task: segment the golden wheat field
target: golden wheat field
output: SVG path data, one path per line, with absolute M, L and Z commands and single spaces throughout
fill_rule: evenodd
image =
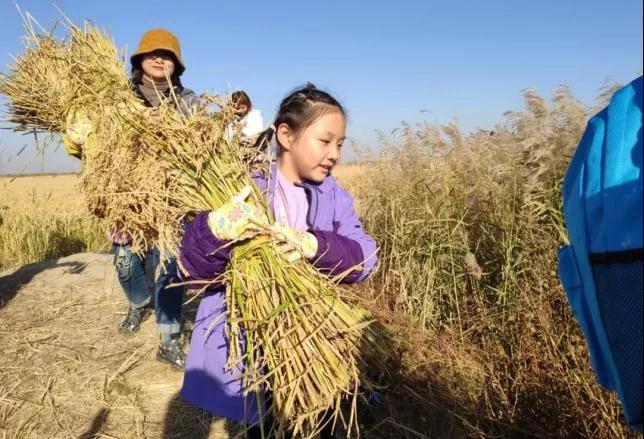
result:
M 74 187 L 76 175 L 47 175 L 41 176 L 33 175 L 16 177 L 0 177 L 0 268 L 13 266 L 50 259 L 82 251 L 106 249 L 107 240 L 100 224 L 90 218 Z
M 383 139 L 377 158 L 337 168 L 336 176 L 353 194 L 366 229 L 378 241 L 380 265 L 375 276 L 356 290 L 362 305 L 368 307 L 397 337 L 387 376 L 378 377 L 381 396 L 378 401 L 362 401 L 358 407 L 362 436 L 368 438 L 556 437 L 621 438 L 635 437 L 625 426 L 617 398 L 596 384 L 583 336 L 571 313 L 557 276 L 556 251 L 566 238 L 561 212 L 561 180 L 591 111 L 562 86 L 551 102 L 528 89 L 523 110 L 509 113 L 493 134 L 479 129 L 467 134 L 454 125 L 403 125 L 392 138 Z M 164 437 L 224 437 L 220 423 L 176 398 L 181 379 L 156 367 L 153 358 L 155 341 L 151 324 L 129 342 L 113 335 L 125 302 L 115 283 L 109 255 L 94 253 L 106 249 L 104 227 L 88 216 L 73 189 L 75 176 L 0 178 L 0 266 L 13 269 L 0 275 L 0 400 L 0 437 Z M 91 253 L 55 259 L 85 251 Z

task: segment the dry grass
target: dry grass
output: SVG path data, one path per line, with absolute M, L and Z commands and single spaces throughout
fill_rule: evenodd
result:
M 76 175 L 62 175 L 60 176 L 23 176 L 16 178 L 0 176 L 0 269 L 7 268 L 90 250 L 95 251 L 108 249 L 104 225 L 89 216 L 75 186 L 77 179 Z
M 590 112 L 562 86 L 550 103 L 531 90 L 524 92 L 526 110 L 507 114 L 507 120 L 491 135 L 487 132 L 462 133 L 456 126 L 405 125 L 395 138 L 382 138 L 383 155 L 367 163 L 351 184 L 361 204 L 360 208 L 367 229 L 375 236 L 381 248 L 379 272 L 363 293 L 393 326 L 402 341 L 385 407 L 377 415 L 404 424 L 405 428 L 386 422 L 377 428 L 382 437 L 415 437 L 408 428 L 429 436 L 576 437 L 610 438 L 635 436 L 625 427 L 617 398 L 597 385 L 580 328 L 573 318 L 557 277 L 556 250 L 566 239 L 560 207 L 562 177 Z M 425 412 L 433 414 L 424 419 L 408 414 L 411 401 Z
M 83 206 L 82 201 L 78 196 L 74 186 L 77 181 L 77 176 L 73 174 L 51 175 L 42 175 L 35 174 L 31 175 L 9 176 L 0 176 L 0 186 L 3 202 L 7 204 L 19 204 L 24 202 L 26 197 L 35 192 L 41 194 L 46 193 L 48 202 L 55 204 L 59 204 L 61 208 L 61 213 L 65 212 L 81 210 Z
M 110 256 L 84 253 L 53 261 L 27 265 L 0 275 L 0 329 L 0 431 L 0 439 L 65 438 L 203 438 L 224 439 L 234 427 L 226 428 L 224 420 L 215 420 L 206 413 L 182 402 L 177 395 L 183 376 L 158 363 L 154 358 L 158 341 L 153 317 L 144 323 L 140 332 L 132 336 L 117 335 L 116 328 L 126 309 L 126 301 L 115 276 Z M 185 311 L 194 320 L 194 307 Z

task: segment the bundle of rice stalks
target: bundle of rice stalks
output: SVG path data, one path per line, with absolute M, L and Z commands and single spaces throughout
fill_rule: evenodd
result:
M 124 69 L 124 61 L 109 38 L 97 29 L 90 27 L 83 29 L 71 26 L 69 38 L 60 42 L 50 33 L 36 33 L 37 22 L 29 18 L 24 22 L 27 33 L 25 40 L 26 52 L 15 59 L 9 75 L 3 75 L 2 92 L 10 98 L 7 105 L 11 113 L 9 120 L 19 125 L 18 129 L 24 131 L 42 131 L 65 132 L 68 115 L 81 109 L 88 115 L 96 117 L 101 113 L 101 107 L 122 105 L 131 108 L 142 107 L 130 90 L 129 81 Z M 101 64 L 95 61 L 100 58 L 105 59 Z M 61 78 L 61 72 L 65 72 L 65 76 Z
M 178 212 L 167 213 L 160 219 L 147 216 L 144 205 L 163 202 L 169 182 L 164 176 L 162 168 L 157 174 L 149 171 L 155 164 L 155 158 L 132 143 L 132 129 L 123 121 L 133 113 L 138 114 L 146 110 L 132 91 L 125 69 L 125 62 L 107 35 L 92 26 L 82 29 L 68 23 L 69 37 L 59 41 L 50 33 L 36 33 L 37 23 L 28 17 L 24 24 L 27 30 L 25 53 L 16 59 L 8 75 L 3 75 L 0 84 L 0 92 L 8 97 L 9 121 L 15 123 L 17 131 L 69 133 L 71 124 L 77 120 L 85 121 L 89 135 L 83 147 L 83 156 L 79 187 L 90 212 L 104 218 L 114 231 L 131 235 L 136 251 L 147 249 L 157 240 L 155 223 L 168 220 Z
M 229 322 L 230 368 L 243 362 L 248 392 L 268 389 L 272 394 L 274 413 L 280 435 L 287 427 L 302 435 L 313 434 L 322 424 L 339 415 L 341 401 L 347 397 L 353 399 L 350 419 L 344 419 L 346 424 L 356 428 L 355 406 L 360 384 L 368 385 L 363 374 L 367 368 L 363 358 L 385 358 L 383 335 L 365 311 L 351 307 L 341 299 L 339 290 L 334 282 L 319 273 L 307 262 L 290 263 L 276 251 L 268 236 L 261 236 L 236 247 L 224 281 L 228 285 L 226 301 Z M 175 166 L 174 172 L 180 182 L 175 187 L 173 196 L 186 202 L 186 210 L 197 211 L 220 207 L 245 186 L 254 184 L 249 177 L 241 148 L 237 143 L 228 141 L 222 130 L 210 118 L 197 116 L 185 119 L 169 111 L 136 130 L 142 135 L 139 140 L 146 150 L 156 150 Z M 256 188 L 251 200 L 269 213 L 264 197 Z
M 88 200 L 100 200 L 100 206 L 93 206 L 116 227 L 127 232 L 143 245 L 151 243 L 166 251 L 175 251 L 181 230 L 180 222 L 197 212 L 220 207 L 245 186 L 252 185 L 243 148 L 224 133 L 233 112 L 225 107 L 216 115 L 199 113 L 184 118 L 165 104 L 153 118 L 143 110 L 130 89 L 122 60 L 108 37 L 97 29 L 87 25 L 81 29 L 68 22 L 70 39 L 57 41 L 50 35 L 37 35 L 29 25 L 28 48 L 0 83 L 0 91 L 8 97 L 12 120 L 19 130 L 64 131 L 68 117 L 81 112 L 90 119 L 92 130 L 83 157 L 80 190 Z M 243 365 L 245 392 L 255 392 L 260 405 L 264 389 L 272 393 L 272 405 L 278 436 L 291 429 L 297 437 L 311 437 L 328 421 L 340 417 L 350 431 L 357 431 L 356 402 L 361 386 L 367 385 L 365 357 L 384 360 L 383 335 L 366 311 L 353 308 L 343 300 L 336 280 L 325 277 L 305 261 L 290 263 L 277 251 L 269 236 L 260 236 L 236 247 L 224 279 L 212 280 L 226 283 L 230 367 Z M 270 217 L 270 210 L 256 186 L 252 198 Z M 341 402 L 348 399 L 352 402 L 348 420 L 342 417 Z

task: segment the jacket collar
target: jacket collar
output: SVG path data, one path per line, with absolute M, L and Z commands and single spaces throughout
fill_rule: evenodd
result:
M 304 181 L 296 185 L 316 192 L 320 194 L 328 191 L 334 183 L 334 177 L 330 174 L 321 182 Z M 277 169 L 276 160 L 271 163 L 269 174 L 264 176 L 267 181 L 268 193 L 270 195 L 274 194 L 277 178 Z
M 141 91 L 139 86 L 130 80 L 130 85 L 132 90 L 143 102 L 147 107 L 152 107 L 151 103 L 148 100 Z M 169 88 L 163 93 L 166 99 L 170 96 L 170 91 L 173 90 L 176 96 L 182 97 L 185 89 L 180 85 L 176 85 L 170 88 Z

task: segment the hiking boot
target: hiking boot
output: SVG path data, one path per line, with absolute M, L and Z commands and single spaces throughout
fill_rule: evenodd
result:
M 126 316 L 120 323 L 118 328 L 119 332 L 124 333 L 130 333 L 137 332 L 140 328 L 140 324 L 150 315 L 151 311 L 150 307 L 146 306 L 140 308 L 136 308 L 130 305 Z
M 159 346 L 156 356 L 158 361 L 168 363 L 173 370 L 183 370 L 185 365 L 186 357 L 182 344 L 178 338 L 172 338 L 167 342 L 162 342 Z

